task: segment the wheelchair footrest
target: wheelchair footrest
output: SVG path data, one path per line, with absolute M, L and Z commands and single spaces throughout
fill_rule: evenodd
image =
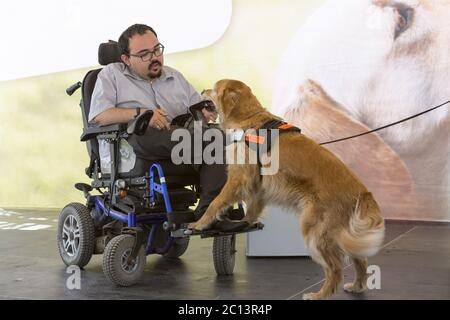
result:
M 205 238 L 230 235 L 242 233 L 246 233 L 255 231 L 260 230 L 264 228 L 264 224 L 260 222 L 252 225 L 248 225 L 247 223 L 243 224 L 236 224 L 240 221 L 236 222 L 232 222 L 235 224 L 235 228 L 230 227 L 228 228 L 223 227 L 223 230 L 219 229 L 210 229 L 201 231 L 197 230 L 191 230 L 189 229 L 183 230 L 183 234 L 191 236 L 194 235 L 200 235 L 201 238 Z

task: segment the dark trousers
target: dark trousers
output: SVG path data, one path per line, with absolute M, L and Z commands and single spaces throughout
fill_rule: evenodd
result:
M 141 136 L 132 135 L 127 141 L 132 145 L 137 156 L 141 158 L 153 161 L 171 159 L 171 155 L 172 149 L 180 142 L 176 141 L 171 141 L 172 132 L 179 127 L 172 126 L 170 130 L 159 130 L 152 128 L 148 128 L 145 134 Z M 203 162 L 200 164 L 195 164 L 192 160 L 190 166 L 198 177 L 200 182 L 200 200 L 195 212 L 196 218 L 201 217 L 213 199 L 219 194 L 227 179 L 225 164 L 207 164 Z M 202 151 L 205 146 L 211 142 L 202 142 Z M 193 129 L 190 129 L 190 136 L 193 137 Z M 191 147 L 193 147 L 194 142 L 192 138 L 191 143 Z

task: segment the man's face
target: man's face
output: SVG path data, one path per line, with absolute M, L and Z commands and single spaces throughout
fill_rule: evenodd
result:
M 145 79 L 151 79 L 159 77 L 161 75 L 163 63 L 163 55 L 157 56 L 153 54 L 150 60 L 145 62 L 139 57 L 131 55 L 140 55 L 150 51 L 154 51 L 156 46 L 160 44 L 157 38 L 151 31 L 147 31 L 144 35 L 136 34 L 129 40 L 129 48 L 130 56 L 122 55 L 122 59 L 130 68 L 133 72 L 137 74 L 141 77 Z

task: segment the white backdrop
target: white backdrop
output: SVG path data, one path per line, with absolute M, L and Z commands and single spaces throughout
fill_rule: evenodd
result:
M 215 0 L 213 5 L 208 0 L 192 0 L 188 1 L 178 0 L 152 1 L 136 0 L 131 1 L 85 0 L 16 0 L 2 3 L 0 9 L 0 39 L 2 39 L 2 49 L 0 53 L 1 68 L 0 81 L 88 67 L 98 64 L 95 53 L 99 44 L 110 39 L 115 41 L 127 27 L 135 23 L 143 23 L 152 26 L 164 42 L 167 53 L 185 51 L 209 46 L 220 38 L 226 30 L 231 18 L 232 0 Z

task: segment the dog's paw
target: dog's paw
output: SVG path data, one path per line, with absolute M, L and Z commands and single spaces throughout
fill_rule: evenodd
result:
M 198 227 L 198 226 L 197 222 L 192 223 L 188 224 L 187 228 L 191 230 L 199 230 Z
M 348 283 L 344 284 L 344 289 L 346 292 L 353 293 L 362 293 L 366 289 L 365 287 L 358 284 L 352 283 Z
M 319 300 L 323 299 L 319 293 L 318 292 L 316 293 L 307 293 L 303 294 L 303 300 Z
M 212 222 L 209 222 L 204 219 L 200 219 L 199 221 L 191 223 L 188 225 L 188 229 L 193 230 L 195 230 L 202 231 L 207 229 L 211 227 Z

